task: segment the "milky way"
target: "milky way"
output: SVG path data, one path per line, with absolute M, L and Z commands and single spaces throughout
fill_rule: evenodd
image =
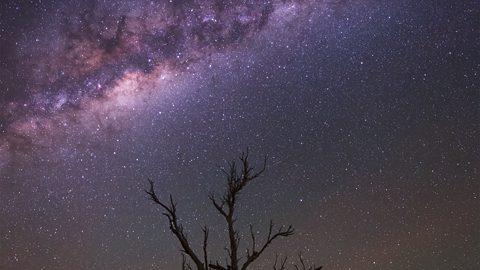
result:
M 161 197 L 170 193 L 178 199 L 179 215 L 195 246 L 200 245 L 201 225 L 207 224 L 212 230 L 212 258 L 224 258 L 221 236 L 224 231 L 222 221 L 210 207 L 207 195 L 222 186 L 222 175 L 218 167 L 249 146 L 253 158 L 270 155 L 266 176 L 242 195 L 238 226 L 244 234 L 250 222 L 258 223 L 259 234 L 272 217 L 277 223 L 293 224 L 299 233 L 285 241 L 280 241 L 251 269 L 270 269 L 275 253 L 294 257 L 300 250 L 308 260 L 332 269 L 476 269 L 480 267 L 479 221 L 480 200 L 478 145 L 479 127 L 479 27 L 480 9 L 478 1 L 330 1 L 287 0 L 255 1 L 210 0 L 52 1 L 3 1 L 0 5 L 0 240 L 0 269 L 180 269 L 179 247 L 171 235 L 160 211 L 145 198 L 146 178 L 154 179 Z
M 161 93 L 162 86 L 154 81 L 172 74 L 188 70 L 191 64 L 203 59 L 214 53 L 222 52 L 238 46 L 259 32 L 266 26 L 274 12 L 289 9 L 294 13 L 307 8 L 307 3 L 260 1 L 143 1 L 107 3 L 92 1 L 75 4 L 64 3 L 38 25 L 34 26 L 15 42 L 15 47 L 6 52 L 17 55 L 9 67 L 19 71 L 14 76 L 5 76 L 6 94 L 2 96 L 1 126 L 3 133 L 13 133 L 15 138 L 2 138 L 1 164 L 8 163 L 9 148 L 17 149 L 17 144 L 35 144 L 36 137 L 61 125 L 68 125 L 80 110 L 92 110 L 90 102 L 96 99 L 108 99 L 112 96 L 125 95 L 130 91 L 138 92 L 145 87 Z M 107 106 L 100 102 L 97 106 Z M 22 9 L 17 6 L 9 9 Z

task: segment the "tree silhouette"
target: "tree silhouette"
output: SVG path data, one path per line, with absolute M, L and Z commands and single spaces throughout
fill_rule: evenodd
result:
M 162 202 L 155 192 L 153 181 L 148 180 L 150 185 L 149 190 L 145 190 L 151 200 L 163 208 L 164 212 L 163 215 L 167 217 L 169 224 L 169 228 L 179 242 L 182 248 L 182 269 L 187 270 L 192 268 L 185 255 L 190 258 L 197 270 L 247 270 L 252 263 L 257 260 L 272 243 L 277 239 L 283 237 L 288 237 L 294 235 L 294 229 L 290 224 L 288 227 L 282 226 L 276 227 L 271 219 L 268 229 L 268 233 L 265 242 L 260 245 L 257 244 L 252 224 L 250 230 L 251 246 L 246 250 L 245 259 L 241 260 L 239 256 L 239 247 L 240 237 L 238 232 L 235 227 L 236 218 L 235 213 L 236 205 L 240 194 L 243 189 L 254 180 L 261 176 L 266 171 L 267 157 L 265 157 L 261 169 L 257 170 L 249 164 L 249 154 L 248 150 L 239 156 L 240 166 L 238 166 L 235 160 L 228 162 L 228 169 L 221 169 L 227 178 L 227 187 L 222 196 L 218 198 L 212 193 L 209 198 L 213 206 L 224 219 L 226 223 L 228 234 L 228 245 L 227 249 L 228 257 L 224 265 L 220 264 L 218 260 L 212 262 L 208 256 L 208 244 L 209 230 L 205 225 L 202 229 L 203 235 L 202 257 L 195 252 L 191 246 L 189 240 L 184 232 L 183 225 L 179 223 L 176 209 L 176 205 L 171 194 L 168 202 Z M 323 267 L 306 266 L 300 253 L 298 257 L 300 264 L 293 264 L 296 270 L 319 270 Z M 285 266 L 287 257 L 282 260 L 278 266 L 278 255 L 276 255 L 273 270 L 285 270 Z

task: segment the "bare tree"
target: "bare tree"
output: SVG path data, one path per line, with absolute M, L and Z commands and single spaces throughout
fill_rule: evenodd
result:
M 240 166 L 238 166 L 235 160 L 228 163 L 228 169 L 222 169 L 227 181 L 227 187 L 222 196 L 218 198 L 212 193 L 209 198 L 217 212 L 222 216 L 226 223 L 228 235 L 228 247 L 226 248 L 228 257 L 222 265 L 218 260 L 214 262 L 210 261 L 208 257 L 208 242 L 209 230 L 205 225 L 203 228 L 203 255 L 198 255 L 192 248 L 183 227 L 179 222 L 176 210 L 176 204 L 170 194 L 169 202 L 162 202 L 155 192 L 154 183 L 149 179 L 150 189 L 145 191 L 151 200 L 163 208 L 164 214 L 168 218 L 170 230 L 178 240 L 182 248 L 182 270 L 188 270 L 193 269 L 186 259 L 187 255 L 197 270 L 247 270 L 252 263 L 257 260 L 272 243 L 277 239 L 283 237 L 288 237 L 294 234 L 294 230 L 292 226 L 280 226 L 276 227 L 272 221 L 270 221 L 266 240 L 258 246 L 252 224 L 250 224 L 250 233 L 251 243 L 250 247 L 246 249 L 244 257 L 240 257 L 239 252 L 240 237 L 235 225 L 236 218 L 235 211 L 239 196 L 242 190 L 250 183 L 259 177 L 265 172 L 267 161 L 266 156 L 259 171 L 249 164 L 249 154 L 248 150 L 240 155 L 239 160 Z M 297 270 L 318 270 L 322 267 L 315 268 L 314 266 L 307 269 L 301 255 L 299 253 L 300 266 L 293 264 Z M 285 270 L 286 256 L 279 266 L 278 270 Z M 277 266 L 278 254 L 275 259 L 273 269 L 277 270 Z

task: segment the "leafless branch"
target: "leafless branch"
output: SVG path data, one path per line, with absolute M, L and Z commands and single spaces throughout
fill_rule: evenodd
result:
M 182 251 L 190 257 L 195 264 L 199 270 L 205 270 L 204 265 L 196 254 L 191 247 L 187 237 L 183 230 L 183 226 L 178 223 L 178 218 L 176 212 L 176 205 L 173 200 L 172 196 L 170 194 L 170 200 L 168 205 L 160 201 L 155 191 L 154 187 L 154 183 L 149 179 L 150 189 L 144 191 L 149 195 L 151 200 L 162 207 L 164 211 L 163 215 L 168 218 L 170 231 L 176 236 L 180 243 L 183 249 Z
M 277 268 L 278 256 L 278 254 L 275 254 L 275 259 L 273 267 L 273 270 L 285 270 L 285 265 L 288 257 L 287 256 L 283 257 L 285 258 L 281 261 L 280 268 Z
M 210 195 L 210 199 L 212 203 L 221 216 L 223 216 L 227 224 L 229 243 L 229 264 L 232 270 L 239 270 L 239 265 L 238 248 L 240 239 L 234 225 L 235 221 L 234 213 L 237 200 L 239 194 L 250 182 L 263 174 L 266 168 L 267 157 L 265 159 L 262 168 L 256 172 L 250 164 L 248 158 L 249 156 L 248 148 L 247 151 L 242 153 L 239 158 L 241 165 L 239 169 L 235 161 L 228 162 L 228 169 L 221 169 L 226 176 L 227 180 L 227 189 L 224 194 L 220 199 L 216 199 L 214 195 Z
M 209 266 L 211 269 L 222 270 L 226 270 L 228 269 L 224 267 L 219 264 L 218 261 L 214 264 L 209 264 Z
M 209 230 L 205 225 L 202 230 L 203 232 L 204 237 L 203 241 L 203 245 L 204 263 L 205 269 L 209 269 L 208 256 L 207 248 L 208 246 L 208 242 Z
M 317 267 L 314 265 L 308 266 L 308 269 L 303 259 L 301 252 L 299 253 L 298 254 L 298 258 L 300 263 L 300 267 L 298 264 L 294 264 L 295 269 L 298 270 L 320 270 L 324 267 L 321 267 L 323 266 Z
M 272 220 L 270 222 L 267 239 L 263 245 L 262 246 L 260 250 L 256 251 L 255 246 L 255 244 L 252 245 L 252 250 L 247 249 L 247 253 L 246 260 L 242 266 L 241 268 L 242 270 L 246 270 L 250 264 L 256 260 L 267 248 L 276 238 L 281 237 L 286 237 L 290 236 L 294 234 L 294 230 L 292 226 L 291 225 L 286 229 L 285 230 L 283 226 L 279 228 L 277 232 L 273 233 L 274 224 Z

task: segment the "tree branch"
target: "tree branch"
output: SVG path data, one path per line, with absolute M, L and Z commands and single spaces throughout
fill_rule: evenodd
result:
M 220 263 L 216 262 L 216 264 L 209 264 L 209 266 L 211 269 L 222 270 L 226 270 L 228 269 L 218 264 Z
M 279 237 L 286 237 L 290 236 L 294 234 L 294 230 L 292 226 L 291 225 L 285 230 L 284 231 L 283 226 L 279 228 L 277 232 L 274 235 L 273 232 L 274 225 L 273 221 L 270 221 L 269 229 L 267 239 L 259 251 L 255 251 L 255 244 L 252 245 L 252 251 L 251 251 L 247 249 L 247 258 L 241 268 L 242 270 L 246 270 L 248 266 L 258 258 L 275 239 Z
M 202 230 L 203 232 L 204 237 L 203 241 L 203 245 L 204 263 L 205 269 L 207 269 L 209 268 L 208 261 L 208 255 L 207 248 L 208 242 L 209 230 L 205 225 Z
M 176 205 L 173 200 L 172 196 L 170 194 L 170 201 L 168 205 L 160 201 L 154 190 L 154 183 L 149 178 L 150 189 L 145 191 L 150 197 L 150 199 L 163 208 L 165 212 L 162 214 L 168 218 L 170 231 L 176 236 L 180 243 L 183 249 L 182 251 L 190 257 L 197 267 L 198 270 L 206 270 L 203 264 L 199 258 L 190 246 L 186 235 L 184 234 L 182 225 L 178 223 L 178 218 L 176 212 Z
M 323 266 L 317 267 L 314 265 L 307 267 L 303 259 L 301 252 L 298 253 L 298 257 L 300 264 L 300 266 L 296 264 L 294 264 L 294 266 L 296 270 L 320 270 L 324 267 L 321 267 Z M 300 267 L 301 265 L 301 269 Z
M 277 269 L 278 254 L 275 254 L 275 259 L 273 267 L 273 270 L 283 270 L 285 269 L 285 265 L 288 257 L 286 255 L 285 257 L 282 261 L 280 265 L 280 268 Z
M 209 197 L 212 203 L 221 216 L 223 216 L 227 224 L 228 235 L 229 239 L 229 257 L 230 261 L 229 264 L 232 270 L 238 270 L 239 268 L 238 248 L 240 239 L 234 225 L 235 221 L 234 215 L 237 198 L 241 191 L 253 180 L 262 175 L 266 168 L 267 156 L 265 159 L 262 168 L 255 172 L 253 167 L 249 163 L 249 152 L 247 148 L 247 151 L 242 153 L 239 159 L 242 167 L 239 170 L 235 161 L 228 162 L 228 169 L 222 169 L 227 178 L 227 189 L 222 197 L 218 201 L 212 194 Z

